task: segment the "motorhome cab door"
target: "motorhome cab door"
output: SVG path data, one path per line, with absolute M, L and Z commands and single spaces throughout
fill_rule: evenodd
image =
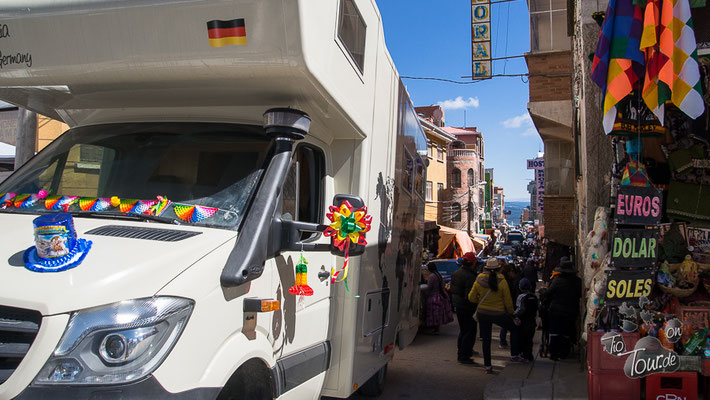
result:
M 282 385 L 283 398 L 310 398 L 321 390 L 330 354 L 330 345 L 327 341 L 330 316 L 331 283 L 328 274 L 336 259 L 329 251 L 305 251 L 297 250 L 284 252 L 266 263 L 273 263 L 273 291 L 282 308 L 273 314 L 272 329 L 273 352 Z M 333 196 L 331 180 L 326 178 L 327 159 L 323 144 L 312 136 L 296 145 L 280 198 L 280 207 L 275 214 L 285 220 L 322 224 L 326 210 Z M 327 238 L 323 238 L 322 233 L 302 232 L 300 239 L 304 244 L 327 243 Z M 306 269 L 306 288 L 292 290 L 303 268 Z

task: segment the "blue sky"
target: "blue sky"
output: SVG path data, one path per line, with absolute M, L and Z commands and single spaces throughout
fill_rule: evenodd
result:
M 464 85 L 435 81 L 403 79 L 415 106 L 439 104 L 444 107 L 446 124 L 450 126 L 464 126 L 464 111 L 466 126 L 475 126 L 485 135 L 485 168 L 494 168 L 494 184 L 504 187 L 507 201 L 530 199 L 525 186 L 533 176 L 532 171 L 526 169 L 526 160 L 536 157 L 538 150 L 542 150 L 542 143 L 527 113 L 528 91 L 527 79 L 518 77 L 498 77 L 490 80 Z M 470 0 L 447 0 L 439 2 L 428 0 L 376 0 L 382 16 L 387 47 L 401 76 L 445 78 L 456 81 L 471 81 L 460 76 L 471 76 L 471 31 Z M 521 0 L 492 5 L 492 41 L 493 57 L 522 55 L 529 50 L 528 12 L 526 2 Z M 528 72 L 523 58 L 494 61 L 493 74 L 518 74 Z

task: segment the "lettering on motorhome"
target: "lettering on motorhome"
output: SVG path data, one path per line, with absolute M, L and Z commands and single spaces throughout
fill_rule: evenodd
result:
M 32 67 L 32 54 L 28 52 L 24 53 L 6 54 L 0 51 L 0 70 L 6 66 L 19 65 L 25 64 L 28 68 Z
M 8 25 L 4 24 L 0 24 L 0 39 L 7 38 L 11 37 L 10 36 L 9 28 Z

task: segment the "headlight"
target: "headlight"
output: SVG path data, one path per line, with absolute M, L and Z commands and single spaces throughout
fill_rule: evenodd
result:
M 154 371 L 166 357 L 180 335 L 192 311 L 194 301 L 173 297 L 157 297 L 143 299 L 131 300 L 100 307 L 79 311 L 72 314 L 64 334 L 54 352 L 35 379 L 34 384 L 114 384 L 130 382 L 141 378 Z

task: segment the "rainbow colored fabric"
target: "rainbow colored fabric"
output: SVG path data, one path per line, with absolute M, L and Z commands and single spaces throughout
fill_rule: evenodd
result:
M 645 62 L 644 54 L 640 49 L 640 42 L 643 29 L 643 16 L 641 8 L 633 5 L 632 0 L 611 0 L 608 6 L 593 61 L 592 72 L 592 80 L 601 87 L 603 94 L 603 124 L 605 132 L 608 133 L 612 131 L 616 115 L 616 104 L 630 93 L 642 72 L 642 68 Z
M 177 217 L 184 221 L 192 223 L 196 223 L 201 221 L 215 214 L 219 210 L 216 208 L 192 205 L 175 204 L 173 210 Z
M 646 49 L 647 56 L 652 62 L 647 69 L 647 81 L 644 86 L 644 100 L 657 117 L 663 122 L 664 103 L 669 100 L 688 116 L 694 119 L 700 116 L 705 110 L 700 79 L 700 73 L 697 58 L 697 47 L 689 4 L 689 0 L 649 0 L 646 9 L 644 24 L 644 33 L 641 47 Z

